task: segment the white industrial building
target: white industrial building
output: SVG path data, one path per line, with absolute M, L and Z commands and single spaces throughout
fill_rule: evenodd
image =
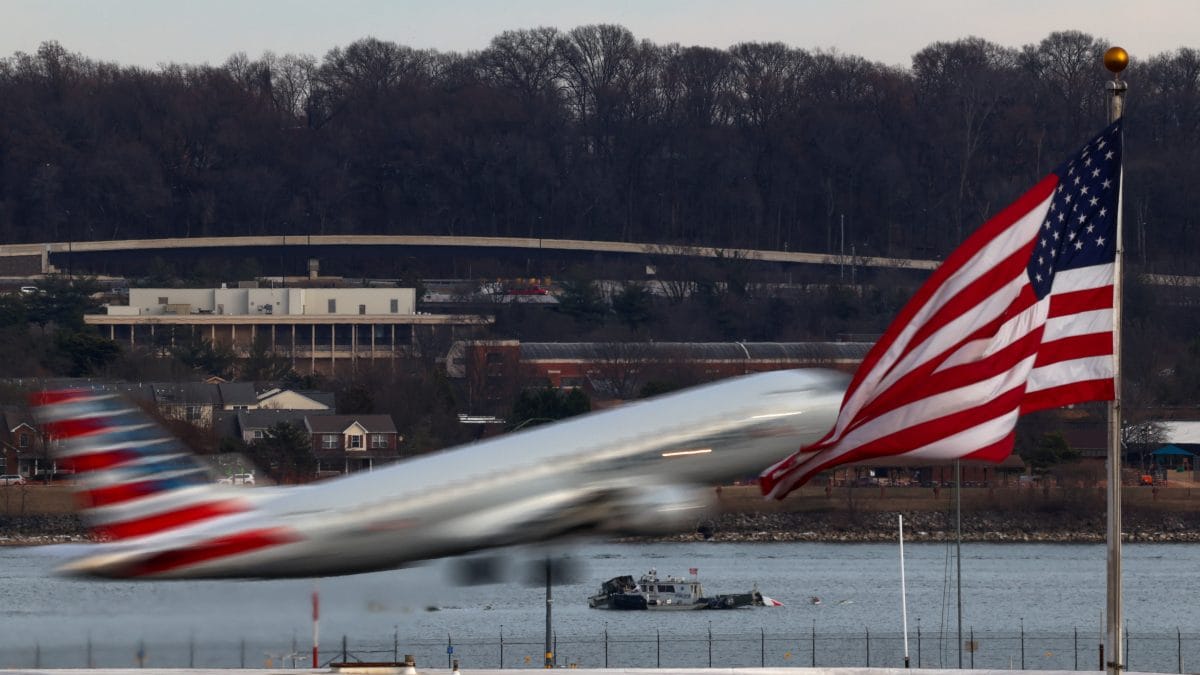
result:
M 272 352 L 290 357 L 296 369 L 332 373 L 344 366 L 355 367 L 361 359 L 391 359 L 410 352 L 419 344 L 418 331 L 449 330 L 451 339 L 458 336 L 457 328 L 491 323 L 492 318 L 476 315 L 431 315 L 417 312 L 414 288 L 141 288 L 129 290 L 129 305 L 109 306 L 105 315 L 87 315 L 84 320 L 114 340 L 133 346 L 166 350 L 178 341 L 197 337 L 232 348 L 237 354 L 245 356 L 256 341 L 264 341 Z

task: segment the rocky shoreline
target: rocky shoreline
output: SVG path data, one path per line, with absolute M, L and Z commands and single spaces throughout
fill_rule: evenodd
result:
M 828 511 L 823 512 L 749 513 L 726 513 L 716 521 L 713 540 L 735 542 L 817 542 L 844 543 L 897 541 L 898 512 L 864 512 Z M 1087 515 L 1063 513 L 974 511 L 962 513 L 963 541 L 996 543 L 1011 542 L 1100 543 L 1105 542 L 1105 514 Z M 1200 513 L 1126 512 L 1123 517 L 1123 540 L 1131 542 L 1200 543 Z M 955 536 L 953 515 L 942 512 L 905 512 L 905 541 L 932 542 L 953 540 Z
M 90 541 L 86 531 L 77 515 L 38 515 L 10 516 L 0 515 L 0 546 L 27 546 Z
M 896 541 L 898 512 L 852 512 L 844 510 L 765 513 L 756 512 L 726 513 L 715 521 L 714 542 L 803 542 L 848 543 L 889 542 Z M 969 542 L 990 542 L 1102 543 L 1105 539 L 1104 513 L 1092 514 L 996 511 L 963 512 L 962 520 L 963 540 Z M 0 545 L 24 546 L 89 541 L 86 531 L 75 515 L 32 515 L 28 516 L 0 516 Z M 1187 512 L 1175 513 L 1126 511 L 1123 518 L 1124 540 L 1129 542 L 1200 543 L 1200 513 Z M 953 516 L 944 512 L 905 512 L 905 540 L 922 543 L 954 540 Z M 653 538 L 657 541 L 694 541 L 697 534 Z M 646 537 L 626 541 L 650 541 Z

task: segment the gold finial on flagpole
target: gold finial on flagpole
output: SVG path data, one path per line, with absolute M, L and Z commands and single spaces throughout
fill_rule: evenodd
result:
M 1122 47 L 1112 47 L 1105 52 L 1103 60 L 1105 67 L 1117 77 L 1128 66 L 1129 60 L 1128 54 Z
M 1124 98 L 1128 86 L 1121 78 L 1121 72 L 1127 67 L 1129 60 L 1128 53 L 1121 47 L 1112 47 L 1105 52 L 1103 59 L 1106 69 L 1113 73 L 1113 80 L 1107 83 L 1106 87 L 1109 93 L 1110 102 L 1109 107 L 1109 123 L 1113 122 L 1122 117 Z

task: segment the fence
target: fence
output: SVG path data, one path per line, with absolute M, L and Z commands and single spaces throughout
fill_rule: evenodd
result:
M 661 632 L 637 634 L 553 635 L 553 649 L 557 666 L 632 668 L 671 667 L 679 668 L 781 666 L 844 667 L 904 667 L 904 639 L 900 633 L 871 631 L 834 633 L 815 630 L 787 634 L 760 629 L 755 632 L 688 635 Z M 305 668 L 311 665 L 311 645 L 294 639 L 276 642 L 245 639 L 234 643 L 190 640 L 175 641 L 56 645 L 0 646 L 0 668 L 181 667 L 208 668 Z M 343 636 L 339 641 L 321 643 L 320 663 L 394 661 L 411 653 L 422 667 L 435 668 L 456 658 L 464 668 L 542 668 L 545 635 L 507 635 L 501 626 L 497 635 L 412 639 L 395 634 L 374 639 Z M 962 668 L 1086 670 L 1100 670 L 1099 637 L 1094 631 L 1046 632 L 1005 632 L 965 630 L 963 638 Z M 1200 634 L 1177 631 L 1166 633 L 1125 633 L 1126 663 L 1129 671 L 1182 672 L 1200 662 Z M 909 634 L 909 654 L 912 667 L 957 668 L 959 664 L 957 633 L 918 631 Z

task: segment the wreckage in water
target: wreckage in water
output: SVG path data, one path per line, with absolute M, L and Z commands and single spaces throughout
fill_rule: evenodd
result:
M 589 598 L 589 606 L 598 609 L 631 610 L 673 610 L 728 609 L 761 606 L 781 606 L 782 603 L 762 595 L 756 587 L 745 593 L 706 595 L 693 567 L 691 578 L 668 576 L 660 579 L 654 568 L 635 582 L 632 576 L 627 575 L 612 578 L 602 584 L 599 592 Z

